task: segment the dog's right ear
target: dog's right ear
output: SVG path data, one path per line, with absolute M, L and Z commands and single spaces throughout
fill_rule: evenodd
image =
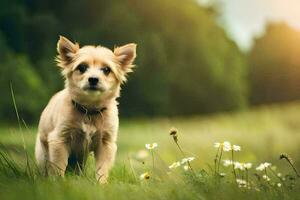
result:
M 71 63 L 72 63 L 75 54 L 79 49 L 80 48 L 78 43 L 73 43 L 65 37 L 61 36 L 60 36 L 58 41 L 57 46 L 58 55 L 56 59 L 57 63 L 58 61 L 58 66 L 62 67 L 63 68 Z

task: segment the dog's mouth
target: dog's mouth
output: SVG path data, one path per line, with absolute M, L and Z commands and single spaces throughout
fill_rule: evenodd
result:
M 99 91 L 101 89 L 96 86 L 90 86 L 86 89 L 92 91 Z
M 91 85 L 89 86 L 88 86 L 82 89 L 85 91 L 90 92 L 103 92 L 104 90 L 104 89 L 98 86 L 95 86 Z

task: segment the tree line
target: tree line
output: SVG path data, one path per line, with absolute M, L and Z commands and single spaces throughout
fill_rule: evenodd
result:
M 99 44 L 113 49 L 115 45 L 121 45 L 131 42 L 138 43 L 137 56 L 135 73 L 130 75 L 128 83 L 123 87 L 120 110 L 121 116 L 160 116 L 187 115 L 244 109 L 250 105 L 298 99 L 300 95 L 298 86 L 300 83 L 298 70 L 300 63 L 300 33 L 283 24 L 273 24 L 269 25 L 264 35 L 256 39 L 254 47 L 249 53 L 243 53 L 218 24 L 218 9 L 214 7 L 203 7 L 194 0 L 153 0 L 149 1 L 131 0 L 80 0 L 74 1 L 42 0 L 12 0 L 1 2 L 0 13 L 0 86 L 2 93 L 0 100 L 0 121 L 15 121 L 15 116 L 11 94 L 13 91 L 20 114 L 26 121 L 31 122 L 35 121 L 51 96 L 63 87 L 63 80 L 53 60 L 56 54 L 56 44 L 59 35 L 63 35 L 83 45 L 88 44 Z

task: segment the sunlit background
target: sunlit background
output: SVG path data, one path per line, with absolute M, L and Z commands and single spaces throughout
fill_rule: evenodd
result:
M 199 0 L 199 3 L 205 5 L 219 4 L 221 12 L 221 20 L 226 30 L 230 35 L 237 43 L 242 50 L 248 50 L 252 48 L 253 42 L 253 38 L 261 36 L 265 31 L 267 24 L 271 22 L 282 22 L 286 23 L 293 28 L 300 30 L 300 14 L 299 10 L 300 6 L 300 1 L 296 0 L 250 0 Z

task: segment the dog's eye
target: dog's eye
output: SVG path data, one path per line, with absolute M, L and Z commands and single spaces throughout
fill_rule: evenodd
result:
M 101 69 L 106 76 L 109 75 L 109 74 L 111 71 L 110 67 L 105 67 L 101 68 Z
M 80 71 L 82 73 L 83 73 L 87 70 L 88 66 L 87 64 L 81 63 L 83 64 L 79 64 L 76 69 Z

